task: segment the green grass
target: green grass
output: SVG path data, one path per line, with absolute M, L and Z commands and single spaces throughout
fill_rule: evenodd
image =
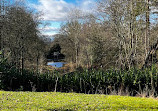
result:
M 57 111 L 57 110 L 64 111 L 64 110 L 69 111 L 77 110 L 84 111 L 94 110 L 99 111 L 103 110 L 108 111 L 125 111 L 130 110 L 139 111 L 137 110 L 144 111 L 158 111 L 158 100 L 150 98 L 146 98 L 132 97 L 125 96 L 101 95 L 96 94 L 96 95 L 87 94 L 67 93 L 62 93 L 56 92 L 58 93 L 52 92 L 10 92 L 0 91 L 0 110 L 3 111 L 8 111 L 6 110 L 13 111 L 22 111 L 26 110 L 31 111 Z

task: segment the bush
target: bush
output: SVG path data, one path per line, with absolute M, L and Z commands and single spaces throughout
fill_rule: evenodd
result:
M 0 65 L 0 67 L 1 76 L 0 77 L 0 88 L 4 90 L 8 90 L 17 91 L 21 90 L 26 91 L 56 91 L 67 92 L 88 93 L 92 94 L 96 93 L 111 94 L 130 95 L 135 96 L 135 95 L 142 96 L 157 96 L 158 92 L 158 70 L 154 67 L 146 69 L 141 70 L 133 69 L 126 71 L 113 70 L 113 69 L 105 71 L 101 70 L 93 70 L 95 69 L 87 70 L 87 69 L 80 71 L 76 71 L 69 73 L 65 74 L 61 74 L 57 71 L 55 71 L 51 73 L 47 73 L 41 74 L 34 72 L 26 70 L 24 70 L 22 74 L 18 69 L 7 64 Z

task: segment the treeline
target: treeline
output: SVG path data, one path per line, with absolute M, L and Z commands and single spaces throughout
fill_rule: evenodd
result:
M 38 29 L 39 24 L 41 24 L 40 21 L 40 17 L 38 13 L 36 13 L 33 11 L 22 2 L 16 2 L 15 4 L 5 5 L 1 1 L 0 7 L 4 7 L 4 8 L 1 12 L 0 20 L 1 24 L 0 33 L 0 50 L 2 50 L 2 53 L 1 58 L 5 58 L 7 57 L 8 62 L 17 68 L 22 71 L 23 70 L 27 68 L 29 68 L 33 70 L 40 71 L 40 65 L 43 65 L 44 57 L 45 56 L 44 53 L 46 49 L 46 43 L 45 43 L 43 38 L 44 38 L 40 33 Z
M 66 57 L 67 64 L 71 62 L 77 65 L 77 67 L 81 66 L 82 67 L 96 67 L 106 69 L 113 68 L 120 69 L 124 69 L 128 70 L 134 67 L 142 68 L 145 66 L 150 66 L 153 64 L 157 63 L 157 59 L 156 48 L 153 48 L 154 44 L 158 44 L 157 40 L 158 38 L 158 25 L 156 19 L 154 21 L 154 17 L 157 17 L 158 11 L 157 13 L 158 2 L 155 0 L 112 0 L 100 0 L 96 2 L 97 10 L 94 14 L 86 14 L 76 9 L 71 12 L 69 16 L 69 20 L 63 24 L 60 30 L 60 34 L 57 34 L 52 44 L 60 44 L 61 48 L 61 51 Z M 154 53 L 150 53 L 152 48 L 154 49 Z

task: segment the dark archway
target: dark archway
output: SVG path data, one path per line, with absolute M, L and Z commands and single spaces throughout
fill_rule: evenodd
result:
M 64 59 L 65 59 L 65 55 L 61 53 L 61 48 L 59 44 L 55 44 L 55 45 L 52 46 L 54 47 L 51 47 L 48 53 L 47 58 L 49 60 L 51 60 L 55 62 L 60 61 Z

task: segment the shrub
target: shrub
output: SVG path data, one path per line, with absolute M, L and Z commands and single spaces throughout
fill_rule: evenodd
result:
M 93 69 L 89 70 L 85 69 L 86 70 L 75 71 L 70 73 L 64 74 L 62 74 L 57 71 L 40 74 L 32 71 L 24 70 L 22 74 L 18 69 L 8 64 L 4 63 L 0 65 L 0 70 L 1 74 L 0 79 L 0 88 L 4 90 L 10 90 L 17 91 L 21 90 L 26 91 L 53 91 L 70 92 L 85 93 L 89 93 L 93 94 L 95 93 L 112 94 L 129 95 L 133 96 L 137 95 L 142 96 L 142 95 L 149 96 L 157 96 L 158 92 L 158 71 L 154 66 L 150 68 L 141 70 L 136 69 L 132 69 L 127 71 L 122 70 L 122 71 L 113 69 L 105 71 L 101 70 L 97 70 Z

